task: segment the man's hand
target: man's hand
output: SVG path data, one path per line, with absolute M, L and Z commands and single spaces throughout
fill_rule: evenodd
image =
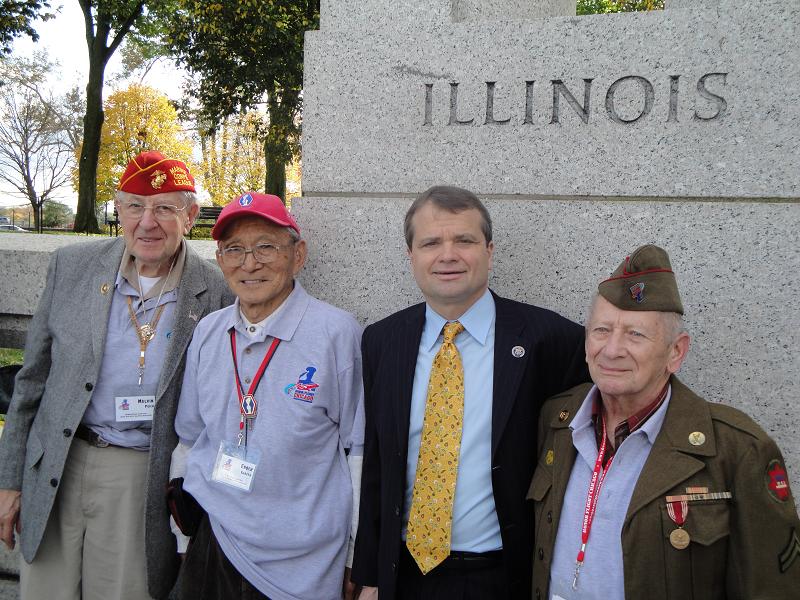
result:
M 378 600 L 378 587 L 363 587 L 358 597 L 358 600 Z
M 351 568 L 346 567 L 344 572 L 344 576 L 342 594 L 344 600 L 355 600 L 356 596 L 356 586 L 351 580 Z
M 19 534 L 20 530 L 19 516 L 21 491 L 16 490 L 0 490 L 0 539 L 7 546 L 9 550 L 13 550 L 15 545 L 14 534 L 14 528 Z

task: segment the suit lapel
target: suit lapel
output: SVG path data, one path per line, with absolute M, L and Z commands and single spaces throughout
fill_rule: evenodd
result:
M 159 381 L 156 401 L 160 398 L 169 385 L 182 360 L 198 321 L 205 315 L 205 305 L 198 297 L 208 289 L 202 274 L 202 269 L 199 262 L 201 260 L 187 244 L 184 269 L 178 289 L 178 295 L 176 304 L 173 330 Z
M 672 381 L 672 393 L 664 422 L 640 475 L 628 508 L 626 522 L 630 521 L 636 512 L 660 496 L 665 496 L 668 491 L 704 468 L 705 462 L 695 456 L 716 456 L 716 445 L 710 411 L 705 403 L 699 399 L 673 376 Z M 702 431 L 706 437 L 705 443 L 699 446 L 694 446 L 689 443 L 689 434 L 695 431 Z
M 496 311 L 494 353 L 494 370 L 492 420 L 492 458 L 498 446 L 516 398 L 521 379 L 532 353 L 532 346 L 523 335 L 525 320 L 515 312 L 513 305 L 493 293 Z M 524 356 L 518 357 L 512 354 L 512 349 L 519 346 L 525 350 Z
M 405 328 L 397 333 L 396 337 L 397 347 L 395 356 L 398 362 L 396 371 L 399 375 L 397 400 L 394 404 L 397 433 L 397 448 L 404 449 L 404 455 L 407 451 L 411 402 L 416 365 L 425 318 L 425 303 L 415 306 L 409 315 Z
M 111 251 L 103 253 L 100 259 L 101 268 L 94 277 L 90 294 L 92 301 L 91 314 L 97 316 L 91 320 L 92 326 L 91 340 L 95 366 L 99 370 L 103 355 L 107 333 L 109 314 L 115 291 L 114 285 L 124 249 L 124 241 L 120 238 L 115 244 L 111 245 Z

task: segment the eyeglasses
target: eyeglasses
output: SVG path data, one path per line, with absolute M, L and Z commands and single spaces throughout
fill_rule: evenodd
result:
M 256 245 L 250 249 L 235 245 L 225 248 L 220 249 L 216 252 L 221 258 L 222 263 L 230 267 L 238 267 L 244 264 L 247 254 L 251 253 L 256 261 L 263 264 L 273 263 L 278 256 L 280 251 L 288 246 L 279 246 L 266 243 Z
M 167 221 L 173 219 L 182 211 L 187 208 L 168 204 L 154 204 L 152 206 L 137 202 L 120 202 L 118 206 L 125 215 L 137 219 L 142 217 L 147 209 L 151 209 L 154 217 L 160 221 Z

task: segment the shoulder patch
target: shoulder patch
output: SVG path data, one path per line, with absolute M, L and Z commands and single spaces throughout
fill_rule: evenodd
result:
M 778 501 L 783 503 L 790 499 L 791 497 L 787 473 L 780 460 L 774 458 L 767 466 L 765 479 L 768 491 L 771 496 Z

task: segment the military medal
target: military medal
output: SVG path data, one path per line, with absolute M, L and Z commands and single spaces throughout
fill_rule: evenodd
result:
M 236 339 L 235 328 L 229 330 L 231 353 L 234 370 L 235 385 L 239 402 L 240 416 L 238 439 L 238 446 L 247 447 L 247 432 L 253 430 L 258 411 L 258 402 L 255 396 L 256 390 L 280 342 L 280 338 L 274 338 L 265 355 L 246 393 L 245 394 L 240 380 L 236 355 Z
M 671 545 L 678 550 L 683 550 L 689 546 L 691 538 L 688 532 L 683 528 L 689 509 L 688 501 L 684 500 L 680 501 L 667 501 L 667 512 L 674 523 L 679 527 L 672 531 L 669 537 Z
M 157 308 L 152 319 L 145 323 L 140 325 L 132 306 L 132 301 L 131 296 L 127 296 L 127 304 L 131 320 L 136 330 L 140 345 L 140 352 L 138 364 L 138 385 L 141 386 L 145 368 L 145 354 L 148 344 L 155 336 L 157 324 L 165 308 L 166 304 L 160 305 L 160 301 L 166 285 L 175 263 L 174 258 L 164 279 L 156 301 Z M 137 269 L 137 276 L 140 296 L 140 300 L 145 319 L 147 319 L 147 310 L 144 306 L 144 293 L 140 274 Z
M 140 349 L 138 364 L 138 384 L 141 386 L 145 368 L 145 355 L 148 344 L 154 338 L 157 325 L 166 305 L 162 305 L 157 308 L 155 314 L 150 322 L 140 325 L 132 306 L 131 296 L 127 296 L 127 303 L 131 320 L 136 330 L 139 339 Z

